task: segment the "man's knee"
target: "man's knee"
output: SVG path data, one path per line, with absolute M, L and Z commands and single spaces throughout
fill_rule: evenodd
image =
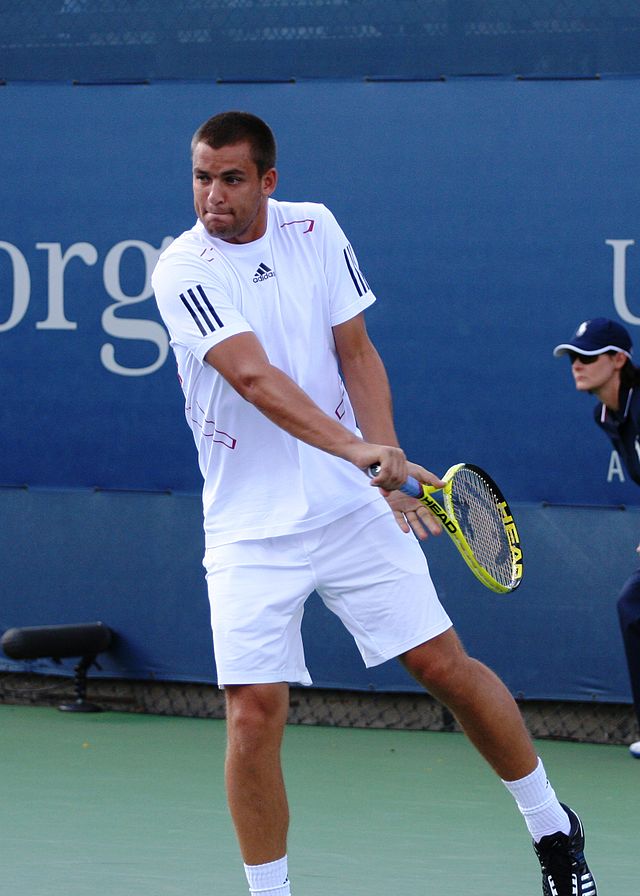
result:
M 276 684 L 272 685 L 239 685 L 227 686 L 225 690 L 227 713 L 227 724 L 230 741 L 256 746 L 261 743 L 270 743 L 281 738 L 287 716 L 288 706 L 288 689 L 286 685 Z
M 441 635 L 405 653 L 400 659 L 409 672 L 424 686 L 435 693 L 444 690 L 448 690 L 453 684 L 459 672 L 470 660 L 452 628 Z

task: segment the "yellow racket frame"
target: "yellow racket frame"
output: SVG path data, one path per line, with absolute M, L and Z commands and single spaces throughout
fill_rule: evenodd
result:
M 505 594 L 513 592 L 521 583 L 523 574 L 523 556 L 518 529 L 508 504 L 491 478 L 483 470 L 470 464 L 458 463 L 449 468 L 442 478 L 446 483 L 444 487 L 431 486 L 420 483 L 424 494 L 417 499 L 432 513 L 452 539 L 466 563 L 478 580 L 489 589 L 497 593 Z M 506 585 L 498 581 L 476 560 L 471 547 L 460 528 L 451 499 L 452 484 L 455 473 L 463 467 L 467 467 L 482 476 L 495 493 L 511 555 L 512 575 L 510 583 Z M 442 491 L 444 507 L 431 496 L 438 491 Z

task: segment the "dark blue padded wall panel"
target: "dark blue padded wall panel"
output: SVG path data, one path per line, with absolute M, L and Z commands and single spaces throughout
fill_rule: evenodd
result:
M 3 572 L 0 631 L 17 626 L 68 624 L 101 620 L 117 633 L 112 649 L 101 656 L 99 676 L 174 681 L 215 682 L 206 592 L 200 561 L 203 552 L 198 497 L 190 496 L 11 489 L 0 492 L 0 505 L 8 537 L 0 541 L 0 562 Z M 632 548 L 640 525 L 640 510 L 549 508 L 524 504 L 515 506 L 527 559 L 526 576 L 520 589 L 508 598 L 495 595 L 475 581 L 446 536 L 430 540 L 426 548 L 433 579 L 467 649 L 495 669 L 515 695 L 527 699 L 628 702 L 629 691 L 615 612 L 616 591 L 637 562 Z M 349 635 L 314 594 L 308 602 L 304 623 L 307 662 L 316 687 L 399 692 L 419 690 L 395 660 L 367 671 Z M 49 674 L 70 673 L 75 661 L 66 659 L 61 667 L 47 659 L 19 663 L 0 654 L 0 671 L 26 670 Z

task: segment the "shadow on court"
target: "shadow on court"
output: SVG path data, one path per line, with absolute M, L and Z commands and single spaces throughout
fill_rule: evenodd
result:
M 0 811 L 3 892 L 16 896 L 244 896 L 248 893 L 222 787 L 225 727 L 221 721 L 113 713 L 69 715 L 50 708 L 0 706 L 0 752 L 3 772 Z M 382 896 L 404 893 L 431 896 L 468 892 L 478 896 L 540 896 L 539 868 L 513 800 L 460 734 L 288 726 L 285 741 L 285 761 L 292 815 L 289 851 L 293 896 Z M 598 882 L 599 896 L 637 896 L 636 824 L 640 767 L 624 747 L 543 741 L 538 746 L 560 798 L 577 809 L 585 822 L 588 860 Z

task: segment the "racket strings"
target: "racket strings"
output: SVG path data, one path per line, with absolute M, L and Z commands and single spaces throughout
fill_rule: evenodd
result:
M 488 484 L 474 471 L 462 467 L 453 477 L 449 498 L 455 518 L 477 561 L 497 582 L 508 587 L 512 583 L 514 576 L 511 548 L 504 525 L 502 512 L 500 506 L 500 500 Z

